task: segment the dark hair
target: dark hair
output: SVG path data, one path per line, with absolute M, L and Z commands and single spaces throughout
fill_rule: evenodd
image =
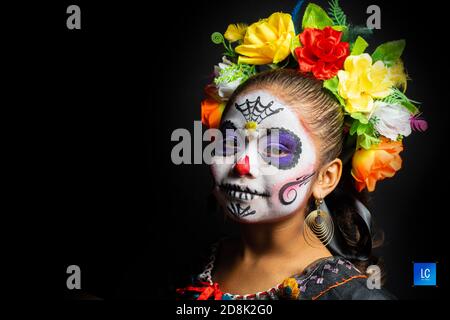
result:
M 320 158 L 321 164 L 325 164 L 339 157 L 343 161 L 344 165 L 341 179 L 337 187 L 331 194 L 327 196 L 326 201 L 337 227 L 344 240 L 347 252 L 351 252 L 352 258 L 348 259 L 364 273 L 369 265 L 379 263 L 378 259 L 371 254 L 372 248 L 379 245 L 372 241 L 372 236 L 368 230 L 361 225 L 361 220 L 355 205 L 355 198 L 367 207 L 369 201 L 367 192 L 357 192 L 351 173 L 351 157 L 343 157 L 344 143 L 346 136 L 344 129 L 344 112 L 342 107 L 333 96 L 323 89 L 323 82 L 307 77 L 295 70 L 289 69 L 279 69 L 259 73 L 249 79 L 235 91 L 230 98 L 225 110 L 231 105 L 237 96 L 249 90 L 258 89 L 266 89 L 271 91 L 279 97 L 286 103 L 290 105 L 305 118 L 310 128 L 320 143 Z M 360 252 L 365 251 L 364 239 L 370 239 L 370 256 L 363 259 L 356 258 Z M 314 199 L 310 199 L 310 206 L 314 204 Z

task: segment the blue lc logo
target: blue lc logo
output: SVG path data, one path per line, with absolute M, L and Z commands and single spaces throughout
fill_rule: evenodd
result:
M 436 263 L 414 263 L 414 286 L 436 286 Z

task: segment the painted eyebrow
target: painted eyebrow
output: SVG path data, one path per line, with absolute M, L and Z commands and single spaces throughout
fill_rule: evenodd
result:
M 226 120 L 221 124 L 220 129 L 221 131 L 225 131 L 227 129 L 232 129 L 236 130 L 237 128 L 235 124 L 231 121 L 230 120 Z
M 246 129 L 245 126 L 245 125 L 242 127 L 237 127 L 233 122 L 229 120 L 225 120 L 221 125 L 219 128 L 220 131 L 224 132 L 228 129 L 236 130 L 237 131 L 241 131 Z
M 264 136 L 270 136 L 272 132 L 270 131 L 274 130 L 278 130 L 280 132 L 278 133 L 287 134 L 293 137 L 298 141 L 300 141 L 301 140 L 299 136 L 298 136 L 292 131 L 283 127 L 274 127 L 265 129 L 266 131 L 266 135 Z

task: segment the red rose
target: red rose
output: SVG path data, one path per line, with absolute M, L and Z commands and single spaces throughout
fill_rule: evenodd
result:
M 301 72 L 306 73 L 312 72 L 315 78 L 322 80 L 326 80 L 334 77 L 343 66 L 345 60 L 350 53 L 349 47 L 349 43 L 345 42 L 341 42 L 342 32 L 335 30 L 328 26 L 323 29 L 306 28 L 299 36 L 302 46 L 295 49 L 296 56 L 298 61 Z

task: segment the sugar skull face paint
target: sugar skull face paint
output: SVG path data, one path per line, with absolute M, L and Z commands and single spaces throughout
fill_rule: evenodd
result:
M 235 219 L 245 222 L 260 222 L 274 220 L 293 213 L 306 203 L 310 188 L 310 183 L 316 169 L 316 149 L 312 139 L 295 113 L 284 102 L 265 90 L 255 90 L 239 95 L 228 109 L 222 120 L 221 129 L 224 137 L 216 151 L 211 167 L 215 183 L 214 193 L 225 211 Z

